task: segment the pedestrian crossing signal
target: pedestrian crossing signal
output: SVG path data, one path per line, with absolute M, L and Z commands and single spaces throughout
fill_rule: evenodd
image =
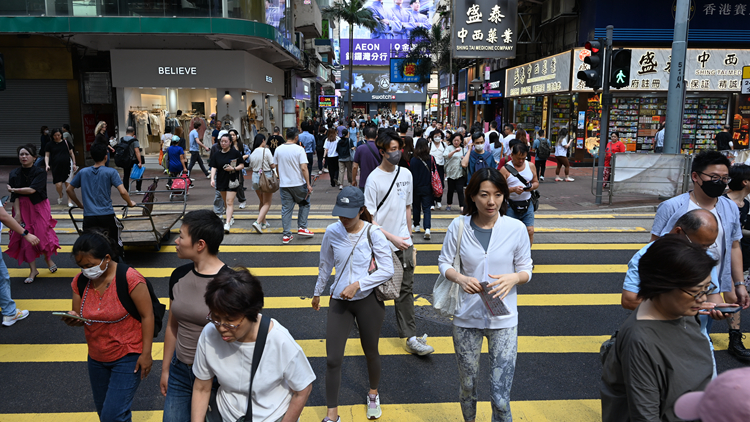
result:
M 630 68 L 631 64 L 632 50 L 628 49 L 619 49 L 612 52 L 612 64 L 610 76 L 610 87 L 619 89 L 628 87 L 630 84 Z
M 601 88 L 603 83 L 604 65 L 604 44 L 603 40 L 598 41 L 592 40 L 585 43 L 585 48 L 591 52 L 588 56 L 584 58 L 584 63 L 589 65 L 589 69 L 579 71 L 577 74 L 577 78 L 585 83 L 586 87 L 596 90 Z
M 4 58 L 2 54 L 0 52 L 0 91 L 4 91 L 6 88 L 5 68 L 4 63 Z

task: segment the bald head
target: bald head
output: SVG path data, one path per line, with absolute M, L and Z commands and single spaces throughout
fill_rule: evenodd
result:
M 718 222 L 713 213 L 703 209 L 699 209 L 689 211 L 678 219 L 671 233 L 686 235 L 691 242 L 699 245 L 706 249 L 715 243 L 718 233 Z

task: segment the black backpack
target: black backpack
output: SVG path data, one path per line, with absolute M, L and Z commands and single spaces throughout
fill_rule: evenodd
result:
M 546 160 L 551 154 L 551 146 L 546 138 L 539 138 L 539 146 L 536 152 L 536 158 Z
M 135 151 L 133 144 L 136 140 L 136 138 L 133 138 L 127 141 L 122 138 L 115 148 L 114 159 L 117 166 L 124 168 L 132 166 L 136 162 L 136 158 Z
M 127 275 L 127 271 L 130 267 L 125 264 L 120 262 L 117 267 L 115 278 L 117 293 L 118 298 L 128 314 L 140 322 L 141 318 L 136 306 L 131 297 L 128 290 Z M 145 278 L 151 299 L 154 316 L 154 333 L 153 337 L 156 338 L 161 330 L 163 325 L 163 320 L 166 310 L 166 306 L 160 302 L 154 291 L 153 287 L 149 280 Z M 77 281 L 79 295 L 83 296 L 84 292 L 89 281 L 89 279 L 82 274 L 80 274 Z

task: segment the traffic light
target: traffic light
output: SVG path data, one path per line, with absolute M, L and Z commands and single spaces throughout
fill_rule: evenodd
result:
M 630 68 L 631 64 L 632 50 L 628 49 L 619 49 L 612 52 L 612 63 L 610 77 L 610 87 L 619 89 L 628 87 L 630 84 Z
M 4 91 L 6 88 L 5 68 L 4 63 L 4 58 L 2 54 L 0 52 L 0 91 Z
M 579 80 L 584 81 L 586 86 L 595 90 L 600 89 L 603 83 L 604 61 L 604 55 L 603 42 L 601 41 L 592 40 L 585 43 L 585 49 L 590 50 L 590 55 L 584 58 L 584 62 L 590 66 L 590 70 L 583 70 L 578 72 L 577 77 Z

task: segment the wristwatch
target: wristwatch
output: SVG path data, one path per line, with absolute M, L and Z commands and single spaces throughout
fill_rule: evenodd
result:
M 23 233 L 22 232 L 22 236 L 25 236 L 29 234 L 29 231 L 25 229 Z
M 736 287 L 741 285 L 744 286 L 746 285 L 744 281 L 740 282 L 738 282 L 734 283 L 735 288 Z

